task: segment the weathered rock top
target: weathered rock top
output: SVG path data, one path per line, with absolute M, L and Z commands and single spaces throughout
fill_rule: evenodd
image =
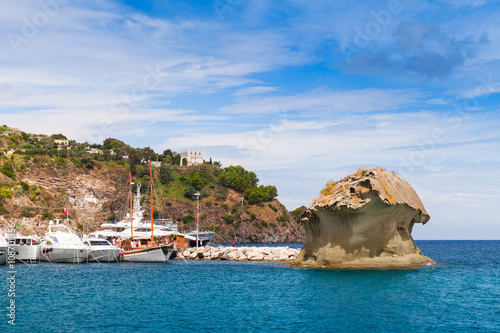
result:
M 337 182 L 334 183 L 330 182 L 323 190 L 319 198 L 315 199 L 309 210 L 331 207 L 330 208 L 355 210 L 365 205 L 373 199 L 372 193 L 377 193 L 378 197 L 388 205 L 403 204 L 421 212 L 421 218 L 418 222 L 425 224 L 430 218 L 421 201 L 417 194 L 411 185 L 406 181 L 393 172 L 388 172 L 380 167 L 372 170 L 365 170 L 361 169 Z

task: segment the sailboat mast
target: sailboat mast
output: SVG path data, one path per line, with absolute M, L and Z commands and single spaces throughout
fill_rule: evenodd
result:
M 129 189 L 130 195 L 130 214 L 131 232 L 131 239 L 133 239 L 133 201 L 132 184 L 133 186 L 131 173 L 130 171 L 130 191 Z
M 153 223 L 153 182 L 152 169 L 152 165 L 150 160 L 150 193 L 151 199 L 150 197 L 151 207 L 151 234 L 152 242 L 154 242 Z

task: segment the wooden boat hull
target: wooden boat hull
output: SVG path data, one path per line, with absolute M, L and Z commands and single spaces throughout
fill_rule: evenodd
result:
M 166 245 L 159 245 L 161 246 L 146 247 L 142 247 L 123 252 L 123 262 L 153 262 L 164 263 L 170 258 L 172 251 L 172 246 Z

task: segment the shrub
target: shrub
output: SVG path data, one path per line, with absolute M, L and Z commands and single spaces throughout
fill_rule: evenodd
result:
M 25 210 L 22 210 L 21 212 L 21 216 L 29 218 L 29 217 L 33 217 L 33 213 L 32 215 L 29 211 Z
M 25 191 L 29 191 L 29 185 L 26 183 L 22 181 L 20 183 L 23 190 L 23 191 L 27 192 Z
M 11 189 L 0 189 L 0 202 L 1 200 L 1 199 L 8 198 L 12 198 L 12 194 L 10 190 Z
M 234 217 L 233 215 L 227 214 L 223 216 L 222 215 L 222 219 L 228 224 L 233 223 L 235 218 Z
M 186 215 L 185 217 L 184 215 L 183 222 L 185 224 L 187 224 L 195 220 L 195 218 L 194 217 L 190 215 Z
M 222 187 L 217 187 L 215 191 L 214 195 L 216 199 L 226 199 L 227 197 L 227 189 L 226 189 Z
M 0 170 L 0 172 L 7 176 L 8 177 L 15 180 L 16 178 L 12 165 L 10 162 L 5 162 Z
M 278 209 L 271 204 L 268 205 L 269 207 L 270 208 L 275 212 L 278 212 Z
M 55 216 L 51 213 L 47 211 L 42 215 L 42 220 L 51 220 L 55 219 Z
M 332 179 L 325 184 L 324 188 L 320 191 L 321 195 L 327 195 L 332 193 L 333 188 L 337 185 L 337 181 L 335 181 Z
M 9 213 L 8 212 L 4 206 L 3 207 L 3 203 L 4 202 L 0 201 L 0 215 L 5 214 Z

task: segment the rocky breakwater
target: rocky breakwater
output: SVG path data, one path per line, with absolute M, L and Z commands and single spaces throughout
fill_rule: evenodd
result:
M 183 250 L 181 249 L 177 252 L 176 259 L 188 259 L 211 260 L 227 260 L 250 261 L 272 261 L 285 262 L 294 260 L 300 251 L 300 249 L 294 249 L 287 247 L 228 247 L 220 246 L 216 247 L 206 246 L 196 248 L 188 248 Z
M 301 220 L 305 227 L 307 240 L 302 250 L 292 264 L 300 266 L 362 268 L 390 268 L 420 266 L 435 263 L 433 260 L 423 255 L 416 245 L 411 235 L 415 223 L 425 224 L 430 218 L 418 196 L 410 184 L 395 174 L 378 168 L 370 170 L 360 170 L 338 182 L 329 182 L 322 191 L 320 196 L 303 214 Z

